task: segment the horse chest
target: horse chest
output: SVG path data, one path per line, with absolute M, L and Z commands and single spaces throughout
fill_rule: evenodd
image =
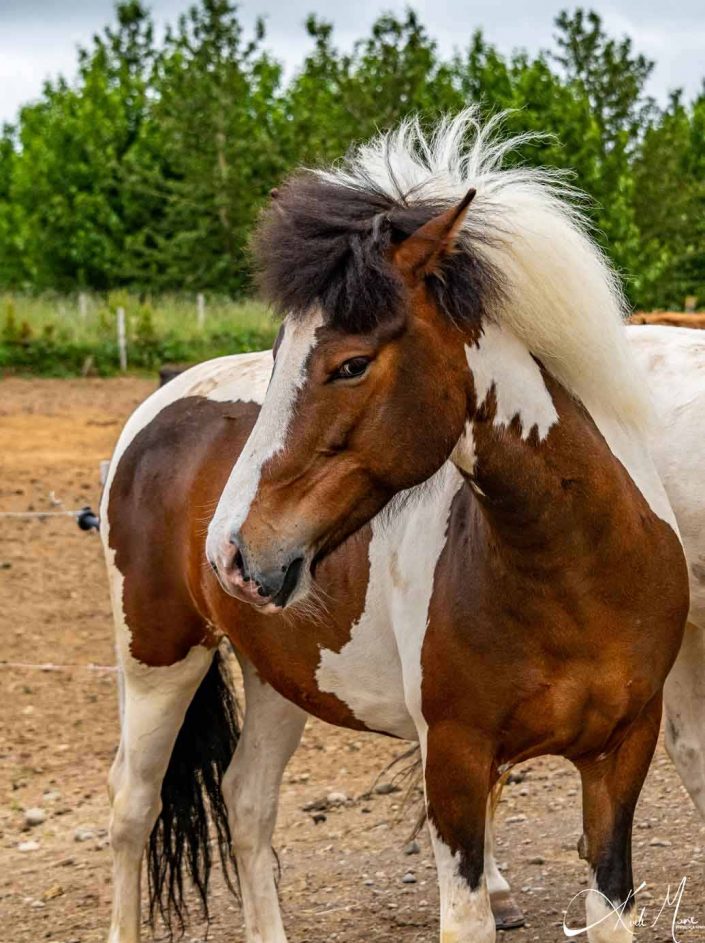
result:
M 463 481 L 452 465 L 446 465 L 437 474 L 427 490 L 389 521 L 377 519 L 373 524 L 369 552 L 369 578 L 363 615 L 351 629 L 349 641 L 337 652 L 323 650 L 315 679 L 320 688 L 333 694 L 347 704 L 354 715 L 368 727 L 408 739 L 417 739 L 423 726 L 421 655 L 426 632 L 437 564 L 446 542 L 447 524 L 454 495 Z

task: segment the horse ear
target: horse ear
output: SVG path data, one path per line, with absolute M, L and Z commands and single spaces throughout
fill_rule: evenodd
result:
M 393 250 L 392 261 L 402 274 L 413 279 L 420 279 L 436 270 L 444 258 L 453 251 L 457 236 L 462 226 L 469 206 L 476 194 L 476 190 L 472 187 L 457 205 L 431 219 L 410 235 Z

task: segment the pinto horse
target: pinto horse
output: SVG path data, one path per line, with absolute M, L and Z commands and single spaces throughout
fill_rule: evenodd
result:
M 442 943 L 484 943 L 496 937 L 485 856 L 487 801 L 503 770 L 545 752 L 570 757 L 582 774 L 585 829 L 580 849 L 591 870 L 594 892 L 586 897 L 590 941 L 631 940 L 634 907 L 630 849 L 633 812 L 658 737 L 663 685 L 681 644 L 688 605 L 687 573 L 675 520 L 646 446 L 640 380 L 626 342 L 616 281 L 555 179 L 541 171 L 499 167 L 507 146 L 465 112 L 426 139 L 414 123 L 361 148 L 341 168 L 292 175 L 263 215 L 255 243 L 263 291 L 284 318 L 271 363 L 267 353 L 224 358 L 183 373 L 145 402 L 128 421 L 112 460 L 101 509 L 121 667 L 122 738 L 110 776 L 114 898 L 110 943 L 135 943 L 140 933 L 140 868 L 147 844 L 152 902 L 167 918 L 183 916 L 182 874 L 189 871 L 205 903 L 210 865 L 208 807 L 226 865 L 231 851 L 237 866 L 248 943 L 284 943 L 270 846 L 282 773 L 310 713 L 338 725 L 419 741 L 428 821 L 439 875 Z M 227 688 L 219 674 L 218 642 L 229 638 L 243 667 L 247 711 L 239 740 Z

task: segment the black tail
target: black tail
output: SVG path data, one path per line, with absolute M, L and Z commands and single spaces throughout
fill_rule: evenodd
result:
M 236 894 L 237 876 L 234 860 L 230 852 L 231 836 L 221 788 L 222 779 L 235 750 L 240 733 L 237 706 L 220 651 L 216 651 L 213 662 L 191 702 L 176 741 L 161 791 L 162 810 L 151 834 L 147 853 L 150 908 L 150 921 L 153 927 L 158 912 L 172 937 L 175 922 L 183 934 L 188 909 L 184 896 L 184 875 L 189 876 L 199 895 L 204 919 L 208 921 L 208 887 L 213 855 L 209 841 L 209 819 L 214 823 L 219 853 L 228 887 Z

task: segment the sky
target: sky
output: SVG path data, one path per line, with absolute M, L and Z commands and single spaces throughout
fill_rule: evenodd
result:
M 0 122 L 14 120 L 19 106 L 39 95 L 44 79 L 61 74 L 71 78 L 75 73 L 77 45 L 85 44 L 112 19 L 113 0 L 0 0 Z M 659 0 L 584 0 L 583 5 L 598 10 L 610 34 L 632 36 L 636 49 L 657 62 L 648 91 L 663 102 L 669 90 L 681 86 L 689 97 L 698 93 L 705 71 L 705 3 L 701 0 L 679 0 L 669 3 Z M 534 53 L 551 45 L 554 17 L 563 7 L 570 7 L 568 0 L 412 0 L 412 5 L 444 54 L 466 45 L 472 32 L 479 27 L 504 53 L 520 47 Z M 401 14 L 409 4 L 407 0 L 240 0 L 240 14 L 245 26 L 250 26 L 258 15 L 266 17 L 268 45 L 292 72 L 311 46 L 303 26 L 307 13 L 314 12 L 334 23 L 337 46 L 348 49 L 355 39 L 365 34 L 378 14 L 390 10 Z M 150 5 L 159 28 L 174 20 L 190 5 L 189 0 L 152 0 Z

